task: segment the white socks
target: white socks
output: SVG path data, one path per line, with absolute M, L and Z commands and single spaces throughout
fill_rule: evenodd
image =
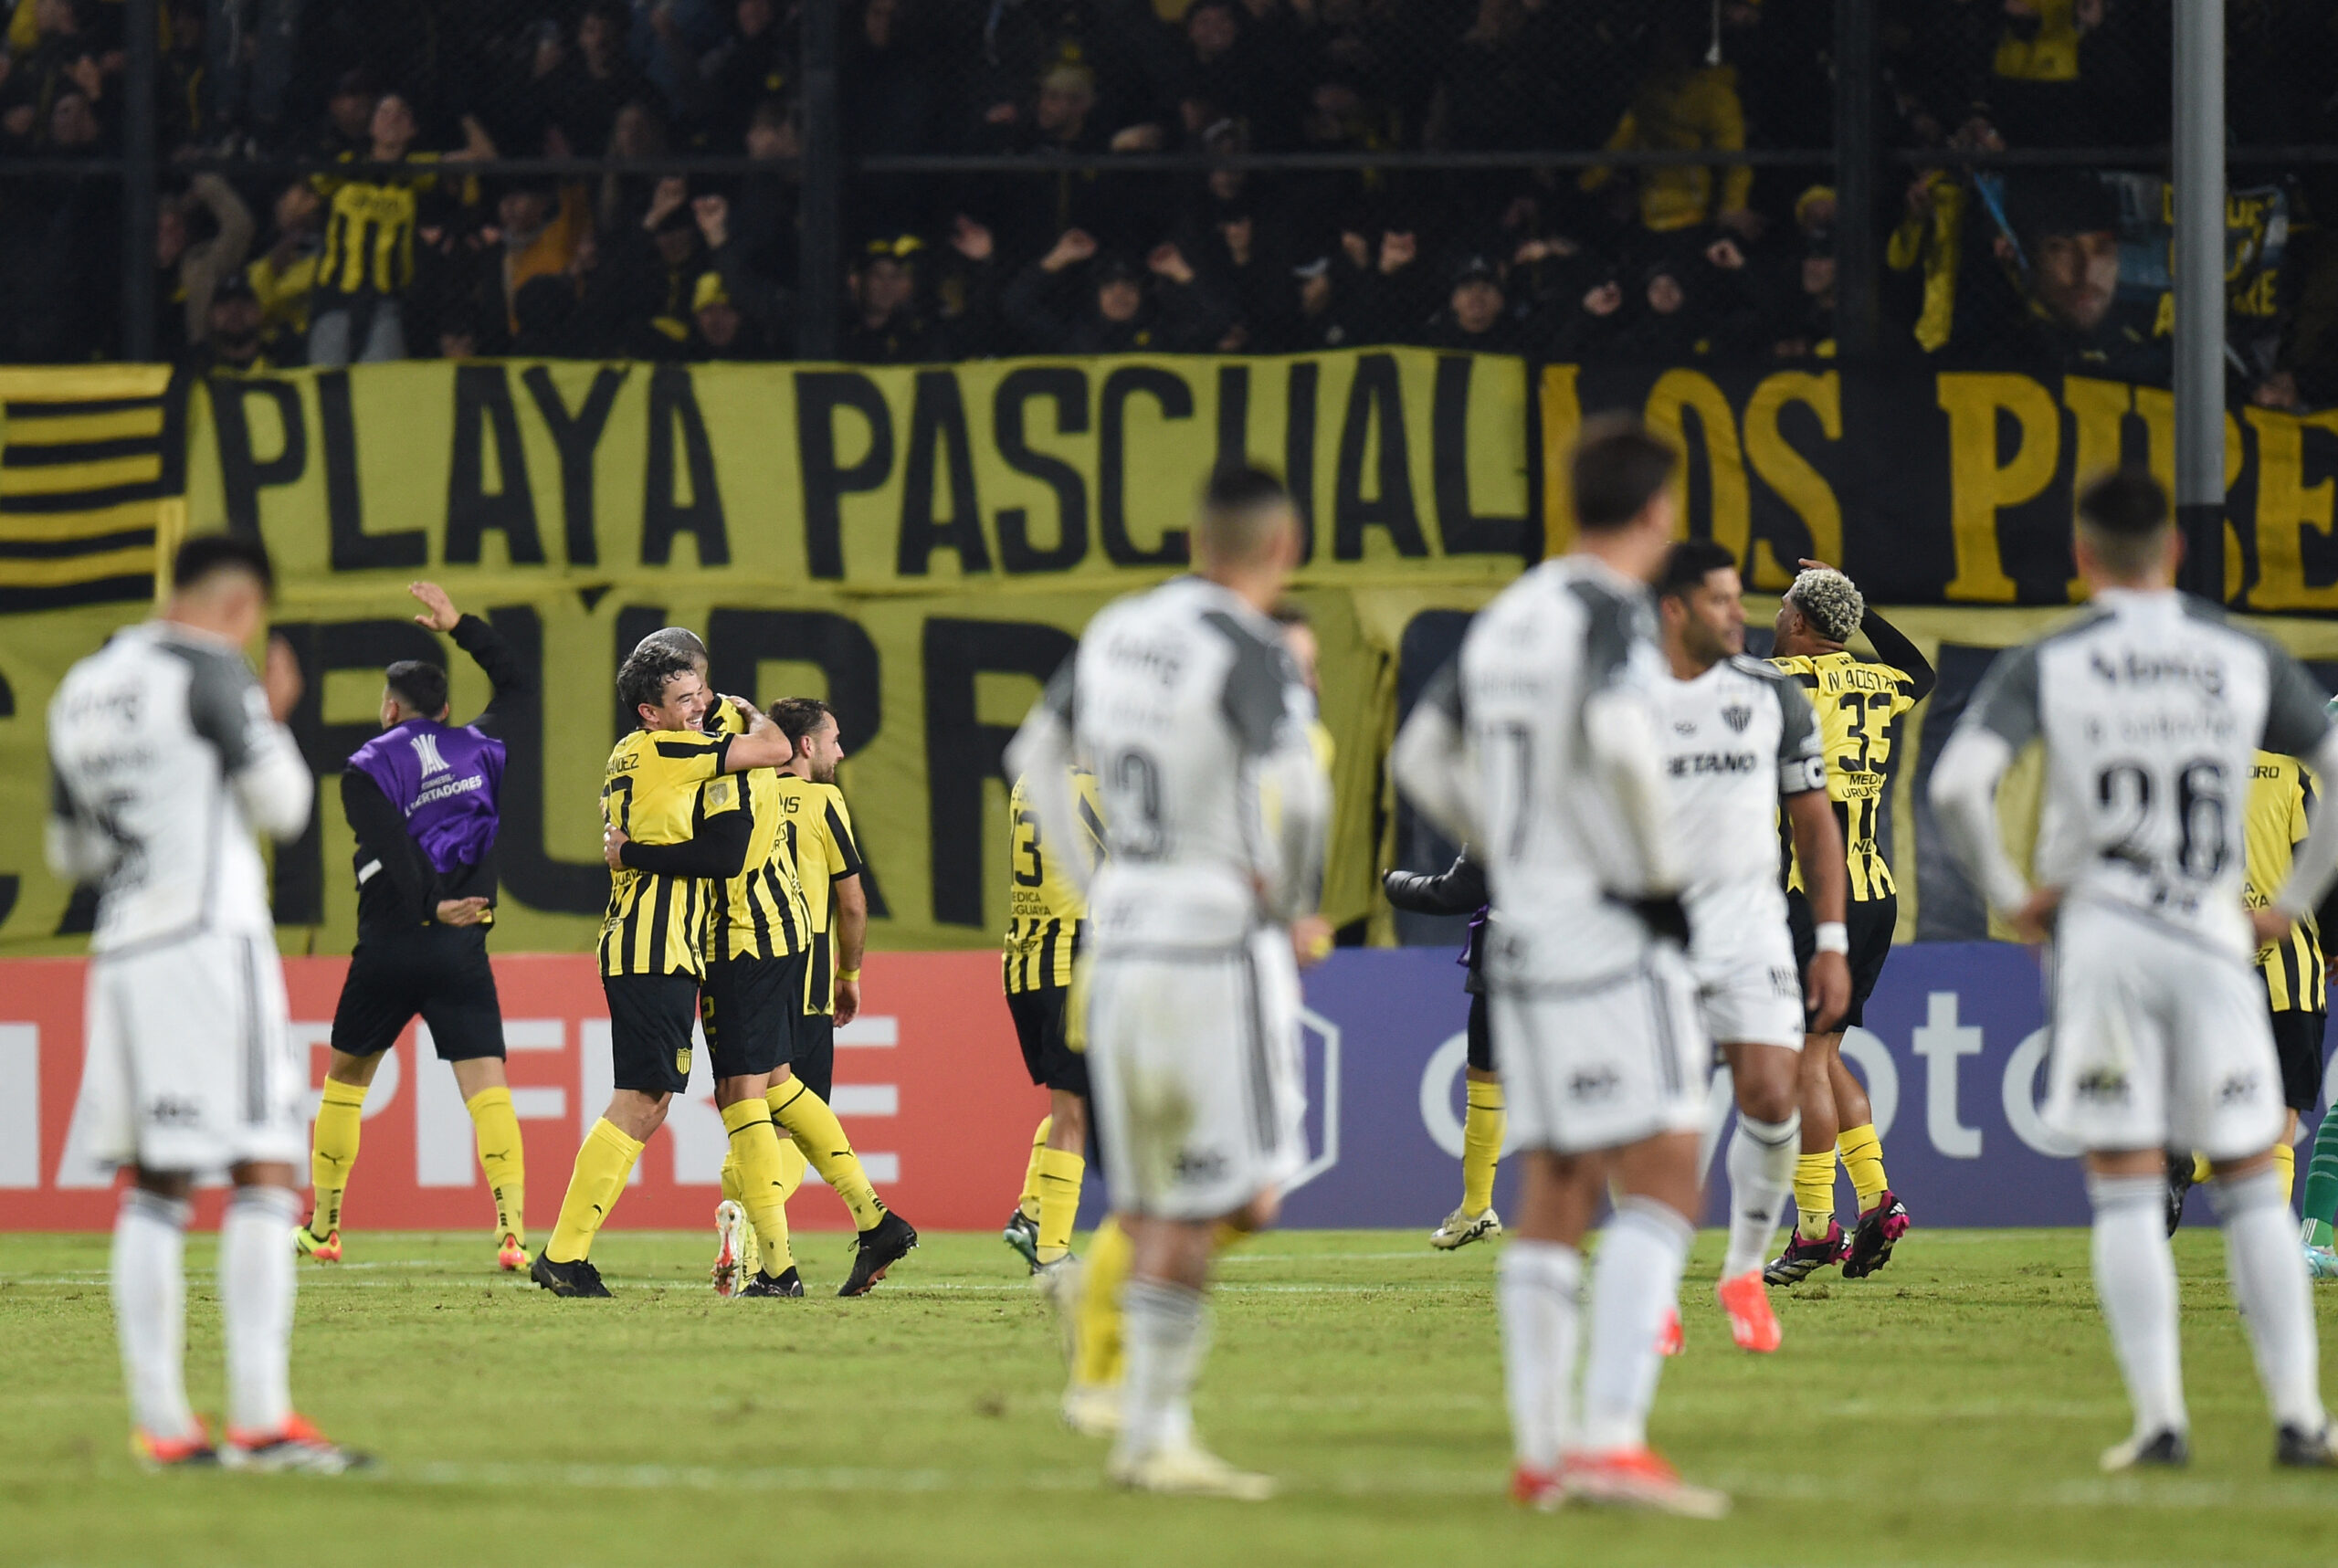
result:
M 1520 1238 L 1509 1241 L 1497 1265 L 1497 1292 L 1501 1319 L 1507 1389 L 1517 1464 L 1543 1473 L 1552 1470 L 1573 1438 L 1571 1410 L 1580 1335 L 1582 1256 L 1575 1248 L 1555 1242 Z
M 1763 1267 L 1790 1197 L 1799 1149 L 1801 1119 L 1798 1108 L 1781 1123 L 1751 1120 L 1741 1110 L 1726 1158 L 1731 1185 L 1731 1218 L 1728 1247 L 1720 1275 L 1725 1281 Z
M 2092 1265 L 2098 1294 L 2134 1412 L 2136 1435 L 2189 1430 L 2181 1382 L 2176 1278 L 2164 1217 L 2165 1183 L 2160 1175 L 2088 1176 L 2088 1188 L 2093 1207 Z M 2303 1282 L 2302 1266 L 2284 1222 L 2281 1239 Z
M 2319 1394 L 2318 1350 L 2311 1285 L 2294 1236 L 2291 1213 L 2282 1196 L 2278 1172 L 2268 1169 L 2244 1178 L 2217 1180 L 2212 1190 L 2226 1238 L 2228 1277 L 2254 1351 L 2259 1373 L 2276 1422 L 2310 1435 L 2321 1431 L 2326 1419 Z
M 1122 1428 L 1115 1458 L 1125 1464 L 1164 1446 L 1190 1439 L 1191 1421 L 1189 1400 L 1207 1343 L 1206 1303 L 1203 1292 L 1161 1279 L 1132 1277 L 1122 1289 L 1126 1359 L 1122 1401 Z
M 1691 1221 L 1661 1203 L 1641 1196 L 1624 1196 L 1604 1230 L 1593 1273 L 1587 1365 L 1585 1372 L 1581 1447 L 1591 1452 L 1644 1447 L 1646 1417 L 1653 1400 L 1661 1361 L 1657 1339 L 1666 1313 L 1676 1307 L 1680 1276 L 1693 1235 Z
M 184 1393 L 183 1364 L 184 1331 L 184 1234 L 191 1205 L 132 1186 L 123 1193 L 114 1232 L 110 1273 L 119 1343 L 135 1425 L 155 1437 L 170 1441 L 201 1436 Z
M 300 1217 L 298 1194 L 289 1189 L 254 1185 L 237 1189 L 229 1202 L 221 1230 L 217 1275 L 226 1344 L 229 1427 L 246 1436 L 272 1436 L 283 1429 L 292 1411 L 289 1393 L 289 1351 L 295 1292 L 295 1255 L 289 1238 Z

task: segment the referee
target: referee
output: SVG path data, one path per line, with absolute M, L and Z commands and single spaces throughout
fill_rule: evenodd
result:
M 527 683 L 508 646 L 483 620 L 459 612 L 438 585 L 417 581 L 408 590 L 425 608 L 416 622 L 454 640 L 490 679 L 492 700 L 472 724 L 449 725 L 448 673 L 437 665 L 408 659 L 388 667 L 380 714 L 384 732 L 353 753 L 341 777 L 343 809 L 357 843 L 358 938 L 332 1026 L 332 1060 L 316 1119 L 312 1149 L 313 1212 L 294 1236 L 297 1251 L 322 1262 L 341 1261 L 343 1197 L 358 1152 L 362 1107 L 384 1053 L 418 1013 L 440 1059 L 449 1062 L 475 1127 L 479 1157 L 495 1204 L 499 1264 L 508 1271 L 527 1268 L 521 1137 L 506 1077 L 499 999 L 485 945 L 497 896 L 494 849 L 505 757 L 502 728 Z

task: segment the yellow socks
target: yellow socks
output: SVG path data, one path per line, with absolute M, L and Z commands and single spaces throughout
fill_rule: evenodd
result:
M 774 1121 L 785 1131 L 809 1162 L 846 1204 L 858 1230 L 867 1231 L 881 1221 L 886 1209 L 853 1152 L 835 1114 L 823 1100 L 793 1077 L 771 1089 L 766 1097 Z
M 1844 1169 L 1849 1174 L 1857 1194 L 1859 1210 L 1864 1214 L 1888 1187 L 1879 1137 L 1871 1124 L 1843 1130 L 1836 1142 Z
M 322 1237 L 340 1228 L 343 1194 L 359 1150 L 362 1110 L 367 1088 L 328 1079 L 323 1085 L 321 1103 L 315 1121 L 312 1147 L 312 1181 L 315 1203 L 310 1226 L 312 1235 Z
M 788 1138 L 778 1138 L 780 1175 L 779 1182 L 783 1202 L 790 1200 L 801 1185 L 809 1163 L 801 1150 Z
M 761 1248 L 763 1272 L 777 1277 L 794 1265 L 781 1175 L 780 1146 L 767 1101 L 759 1096 L 735 1103 L 721 1110 L 741 1190 L 739 1200 L 754 1226 Z
M 2272 1151 L 2275 1169 L 2278 1174 L 2282 1199 L 2285 1205 L 2290 1204 L 2295 1180 L 2296 1152 L 2294 1145 L 2283 1141 L 2278 1143 Z
M 525 1246 L 523 1147 L 520 1125 L 508 1086 L 486 1089 L 465 1102 L 473 1121 L 479 1161 L 495 1204 L 498 1237 L 508 1235 Z
M 1084 1173 L 1084 1158 L 1076 1152 L 1041 1147 L 1036 1153 L 1038 1195 L 1037 1252 L 1038 1263 L 1045 1265 L 1068 1256 Z
M 1794 1188 L 1798 1213 L 1796 1232 L 1804 1240 L 1822 1240 L 1834 1218 L 1836 1186 L 1836 1155 L 1832 1150 L 1801 1154 L 1796 1163 Z
M 1504 1133 L 1506 1118 L 1503 1088 L 1499 1082 L 1468 1081 L 1462 1164 L 1464 1181 L 1463 1213 L 1476 1216 L 1490 1207 Z
M 2192 1179 L 2196 1184 L 2206 1184 L 2213 1179 L 2214 1174 L 2211 1163 L 2206 1154 L 2196 1152 L 2193 1155 Z
M 1091 1237 L 1079 1282 L 1073 1382 L 1089 1386 L 1116 1386 L 1124 1372 L 1120 1299 L 1132 1266 L 1132 1242 L 1115 1218 L 1108 1217 Z
M 571 1180 L 544 1256 L 553 1262 L 574 1262 L 587 1256 L 595 1237 L 621 1194 L 643 1146 L 604 1118 L 595 1121 L 579 1150 Z
M 725 1201 L 741 1202 L 743 1194 L 739 1171 L 739 1163 L 735 1143 L 727 1147 L 720 1175 L 721 1191 Z
M 1018 1202 L 1019 1212 L 1036 1224 L 1040 1221 L 1041 1205 L 1039 1186 L 1042 1156 L 1052 1128 L 1052 1114 L 1042 1118 L 1035 1131 L 1026 1177 Z

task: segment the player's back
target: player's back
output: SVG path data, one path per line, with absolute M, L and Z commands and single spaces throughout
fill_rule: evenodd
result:
M 111 842 L 91 949 L 97 952 L 174 940 L 205 930 L 259 934 L 272 931 L 266 870 L 254 837 L 254 814 L 273 832 L 306 816 L 313 784 L 296 757 L 264 757 L 266 749 L 290 751 L 241 651 L 216 640 L 152 622 L 126 629 L 67 674 L 47 710 L 48 746 L 60 809 Z M 267 798 L 240 798 L 232 780 L 263 761 L 271 763 L 261 779 Z
M 1079 858 L 1079 869 L 1091 873 L 1102 856 L 1103 833 L 1094 776 L 1084 769 L 1071 769 L 1072 802 L 1081 826 L 1081 838 L 1066 847 L 1044 836 L 1024 777 L 1017 775 L 1010 794 L 1010 917 L 1003 945 L 1005 985 L 1008 993 L 1069 985 L 1072 961 L 1079 946 L 1086 909 L 1068 856 Z
M 1644 587 L 1586 558 L 1568 558 L 1538 565 L 1494 599 L 1475 619 L 1459 658 L 1459 702 L 1476 767 L 1484 861 L 1501 933 L 1494 957 L 1538 950 L 1536 967 L 1555 974 L 1596 974 L 1634 962 L 1645 948 L 1645 930 L 1635 918 L 1602 900 L 1603 891 L 1636 891 L 1648 882 L 1622 808 L 1598 774 L 1584 734 L 1584 708 L 1594 693 L 1618 687 L 1654 711 L 1656 682 L 1665 678 L 1654 640 L 1654 619 Z
M 2031 701 L 2048 752 L 2048 780 L 2036 856 L 2039 880 L 2065 888 L 2069 899 L 2123 907 L 2179 926 L 2217 949 L 2238 955 L 2251 949 L 2242 912 L 2247 798 L 2278 675 L 2296 668 L 2207 604 L 2175 594 L 2099 594 L 2093 614 L 2007 658 L 2004 676 L 1993 669 L 1987 701 Z M 2305 705 L 2319 723 L 2319 694 L 2287 694 L 2286 706 Z
M 1900 718 L 1916 704 L 1918 687 L 1909 673 L 1891 665 L 1838 651 L 1775 658 L 1768 663 L 1800 682 L 1814 710 L 1827 763 L 1827 788 L 1845 837 L 1848 897 L 1855 902 L 1897 895 L 1889 858 L 1887 796 Z M 1797 861 L 1789 866 L 1789 886 L 1802 888 L 1801 868 Z
M 1328 794 L 1305 732 L 1313 710 L 1273 623 L 1232 593 L 1196 576 L 1120 601 L 1099 615 L 1082 638 L 1075 666 L 1072 719 L 1075 753 L 1096 775 L 1107 857 L 1090 890 L 1090 920 L 1099 947 L 1122 942 L 1221 945 L 1237 942 L 1266 917 L 1257 889 L 1291 887 L 1309 879 L 1321 852 L 1320 799 L 1285 803 L 1295 842 L 1272 821 L 1260 785 L 1269 764 L 1297 771 L 1317 798 Z

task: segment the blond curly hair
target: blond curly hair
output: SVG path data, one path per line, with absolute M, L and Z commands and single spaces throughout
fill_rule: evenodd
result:
M 1865 603 L 1862 594 L 1845 574 L 1831 568 L 1814 568 L 1800 573 L 1785 597 L 1806 618 L 1820 636 L 1838 643 L 1847 643 L 1858 629 L 1864 616 Z

